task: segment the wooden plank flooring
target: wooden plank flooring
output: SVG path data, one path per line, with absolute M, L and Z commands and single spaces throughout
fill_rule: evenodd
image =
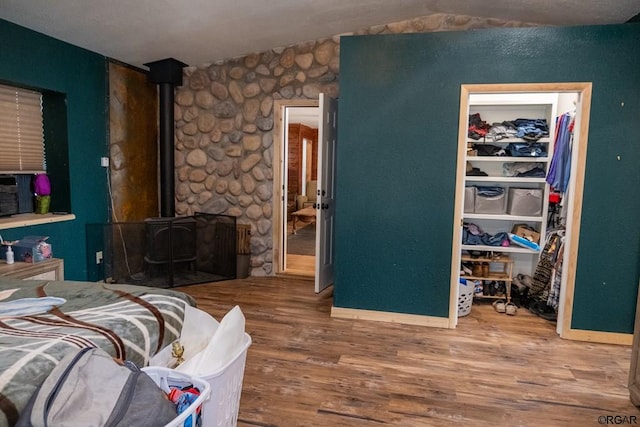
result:
M 315 277 L 315 256 L 301 255 L 291 254 L 287 254 L 287 266 L 286 273 L 289 275 L 295 275 L 304 276 L 308 277 L 312 279 Z
M 248 352 L 239 415 L 238 426 L 452 426 L 596 426 L 600 416 L 631 416 L 640 421 L 640 411 L 630 403 L 627 382 L 631 350 L 628 346 L 582 343 L 557 338 L 554 324 L 539 318 L 521 308 L 515 316 L 495 312 L 489 304 L 474 303 L 471 314 L 460 319 L 458 328 L 451 330 L 388 323 L 330 318 L 332 290 L 315 295 L 312 281 L 292 278 L 250 278 L 177 288 L 195 297 L 200 307 L 219 319 L 237 303 L 246 317 L 246 329 L 254 341 Z

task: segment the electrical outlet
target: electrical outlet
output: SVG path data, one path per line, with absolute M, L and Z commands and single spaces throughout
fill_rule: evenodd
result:
M 101 157 L 101 166 L 107 168 L 105 167 L 109 167 L 109 157 Z
M 97 251 L 95 254 L 96 260 L 96 264 L 101 264 L 103 260 L 103 252 L 101 251 Z

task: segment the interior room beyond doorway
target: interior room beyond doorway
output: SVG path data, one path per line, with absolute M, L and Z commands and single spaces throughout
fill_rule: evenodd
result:
M 284 198 L 286 202 L 286 215 L 283 216 L 286 239 L 284 239 L 283 262 L 284 272 L 314 277 L 315 273 L 316 225 L 316 213 L 315 207 L 316 201 L 318 169 L 318 107 L 296 107 L 292 106 L 285 109 L 285 122 L 284 149 L 286 170 L 284 174 L 286 183 Z

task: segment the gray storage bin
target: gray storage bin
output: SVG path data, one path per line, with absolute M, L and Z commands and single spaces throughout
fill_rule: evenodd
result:
M 542 213 L 542 201 L 543 193 L 542 189 L 518 188 L 509 188 L 508 207 L 507 212 L 512 215 L 529 216 L 540 216 Z
M 475 197 L 475 213 L 482 214 L 505 214 L 505 202 L 506 200 L 505 193 L 499 195 L 493 196 L 485 196 L 476 192 Z
M 464 200 L 464 213 L 473 213 L 475 208 L 475 187 L 471 186 L 467 187 L 465 187 Z

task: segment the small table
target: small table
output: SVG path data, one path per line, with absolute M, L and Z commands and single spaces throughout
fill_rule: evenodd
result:
M 309 218 L 315 220 L 316 216 L 316 211 L 317 210 L 312 207 L 306 207 L 304 208 L 294 212 L 291 214 L 293 222 L 293 234 L 296 234 L 296 229 L 297 221 L 300 217 Z
M 62 259 L 54 258 L 34 263 L 21 262 L 17 261 L 13 264 L 7 264 L 4 261 L 0 262 L 0 276 L 11 278 L 27 280 L 55 280 L 60 281 L 64 280 L 64 263 Z

